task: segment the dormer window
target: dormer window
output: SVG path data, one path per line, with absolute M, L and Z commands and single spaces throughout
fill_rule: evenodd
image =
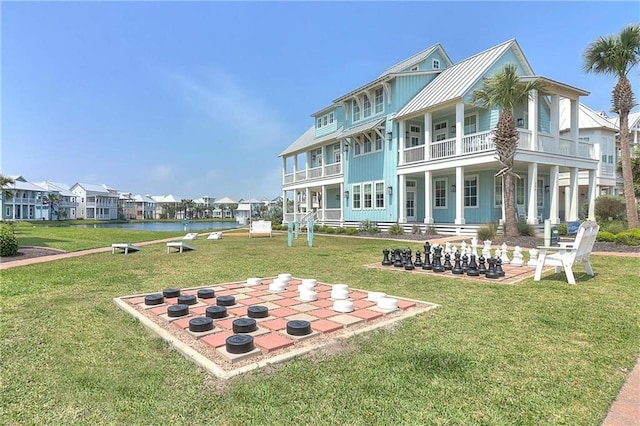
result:
M 440 69 L 440 61 L 437 59 L 433 59 L 432 64 L 432 68 L 435 69 Z
M 316 128 L 319 129 L 325 126 L 330 125 L 334 123 L 334 112 L 330 112 L 330 113 L 323 115 L 325 116 L 317 117 L 316 122 Z
M 412 67 L 411 66 L 410 71 L 413 71 L 411 72 L 416 71 L 420 70 L 419 69 L 419 66 L 417 65 Z
M 359 121 L 361 119 L 360 114 L 360 108 L 356 100 L 353 100 L 352 103 L 352 110 L 353 112 L 352 117 L 352 121 L 355 122 Z
M 383 112 L 384 107 L 383 106 L 383 88 L 380 88 L 375 91 L 374 96 L 374 109 L 376 114 L 379 113 Z

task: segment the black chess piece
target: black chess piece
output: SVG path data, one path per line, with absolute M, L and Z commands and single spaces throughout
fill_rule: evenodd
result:
M 394 249 L 394 261 L 393 266 L 396 267 L 402 267 L 403 265 L 401 256 L 400 251 L 399 249 Z
M 425 249 L 424 254 L 425 259 L 422 268 L 424 270 L 432 270 L 431 251 L 431 247 L 429 243 L 430 242 L 426 242 L 424 246 Z
M 383 256 L 382 265 L 387 266 L 392 265 L 392 261 L 389 258 L 389 256 L 390 250 L 385 248 L 383 251 Z
M 401 249 L 400 254 L 401 252 L 401 259 L 402 265 L 403 267 L 406 263 L 406 251 L 405 249 Z
M 469 259 L 465 251 L 462 255 L 461 260 L 462 258 L 462 262 L 461 266 L 463 273 L 466 273 L 468 269 L 468 261 Z
M 500 278 L 505 276 L 505 273 L 502 267 L 502 261 L 500 257 L 499 256 L 496 260 L 496 272 Z
M 452 269 L 452 273 L 457 275 L 462 274 L 463 274 L 463 271 L 461 265 L 461 259 L 460 252 L 458 251 L 457 250 L 454 256 L 454 265 Z
M 483 275 L 486 274 L 487 269 L 485 263 L 485 259 L 483 255 L 480 255 L 479 259 L 478 260 L 478 272 Z
M 496 259 L 492 257 L 491 257 L 487 259 L 488 266 L 489 265 L 487 270 L 486 273 L 486 278 L 492 279 L 496 279 L 500 277 L 499 276 L 496 270 Z
M 423 263 L 421 257 L 421 253 L 418 249 L 416 252 L 416 258 L 414 263 L 414 267 L 419 268 L 423 266 Z
M 476 261 L 476 257 L 473 253 L 470 255 L 470 259 L 467 272 L 467 275 L 476 277 L 480 275 Z
M 451 257 L 450 253 L 446 252 L 444 256 L 445 260 L 444 265 L 443 265 L 445 270 L 447 271 L 451 271 L 453 268 L 452 264 L 451 263 Z
M 404 266 L 405 270 L 414 270 L 415 268 L 412 261 L 412 252 L 410 248 L 407 248 L 405 252 L 405 264 Z
M 434 259 L 432 267 L 432 271 L 440 273 L 445 271 L 444 266 L 443 266 L 441 261 L 442 257 L 442 246 L 437 245 L 434 249 L 434 256 L 433 254 Z

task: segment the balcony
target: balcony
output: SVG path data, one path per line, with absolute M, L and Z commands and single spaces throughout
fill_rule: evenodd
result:
M 283 184 L 299 183 L 307 181 L 318 180 L 322 178 L 333 177 L 342 175 L 342 163 L 334 163 L 323 166 L 302 170 L 294 173 L 285 174 L 283 177 Z

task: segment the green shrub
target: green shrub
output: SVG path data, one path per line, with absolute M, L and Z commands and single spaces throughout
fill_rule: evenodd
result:
M 601 227 L 605 230 L 613 234 L 617 234 L 622 232 L 626 230 L 627 228 L 626 224 L 624 222 L 620 221 L 613 221 Z
M 404 234 L 404 230 L 402 226 L 400 226 L 397 222 L 389 227 L 388 232 L 391 235 L 400 235 Z
M 346 232 L 346 228 L 342 227 L 339 227 L 335 228 L 335 233 L 338 234 L 345 234 Z
M 615 236 L 615 243 L 618 244 L 623 245 L 636 246 L 640 245 L 640 228 L 635 228 L 620 233 Z
M 525 223 L 527 222 L 518 222 L 517 225 L 518 232 L 520 236 L 535 236 L 535 230 L 532 225 Z
M 424 233 L 425 235 L 434 236 L 432 235 L 437 235 L 437 232 L 434 226 L 432 225 L 430 225 L 425 228 Z
M 369 220 L 366 220 L 361 222 L 359 228 L 360 232 L 370 234 L 380 233 L 378 226 L 377 228 L 376 223 Z
M 626 206 L 624 197 L 620 196 L 604 195 L 597 198 L 595 202 L 595 213 L 597 221 L 603 221 L 611 219 L 615 220 L 618 219 L 624 219 L 626 216 Z
M 346 234 L 349 235 L 357 235 L 359 232 L 360 231 L 356 228 L 348 227 L 350 228 L 346 228 Z
M 333 228 L 328 226 L 325 226 L 325 231 L 323 232 L 326 232 L 328 234 L 333 234 L 337 231 Z
M 606 231 L 599 231 L 597 237 L 597 241 L 606 242 L 615 242 L 616 238 L 616 237 L 613 233 Z
M 498 228 L 496 223 L 490 223 L 478 229 L 477 233 L 477 237 L 479 241 L 493 240 L 497 236 Z
M 318 232 L 320 228 L 320 225 L 314 224 L 313 229 L 314 227 L 314 232 Z
M 17 238 L 14 233 L 12 227 L 3 225 L 0 228 L 0 256 L 14 256 L 18 254 L 18 242 Z
M 558 225 L 558 234 L 562 236 L 566 236 L 567 234 L 567 227 L 566 223 L 562 223 Z
M 412 227 L 411 233 L 415 235 L 420 235 L 422 234 L 422 230 L 421 229 L 418 225 L 414 224 Z

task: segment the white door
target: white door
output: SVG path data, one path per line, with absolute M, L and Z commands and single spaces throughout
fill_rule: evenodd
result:
M 416 192 L 417 194 L 416 188 L 417 186 L 415 181 L 406 180 L 406 198 L 405 196 L 406 203 L 406 218 L 407 222 L 416 222 Z

